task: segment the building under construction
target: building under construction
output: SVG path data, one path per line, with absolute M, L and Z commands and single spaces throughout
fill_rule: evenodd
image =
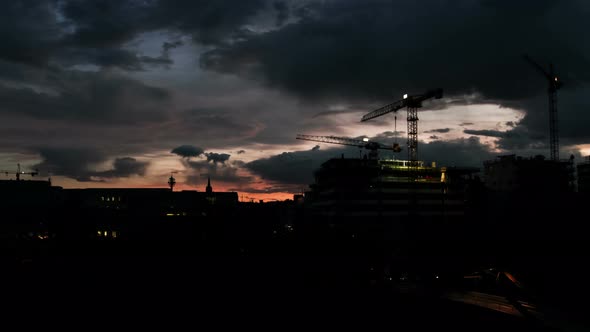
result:
M 461 239 L 465 223 L 478 203 L 478 192 L 481 187 L 477 176 L 478 168 L 439 167 L 401 160 L 386 160 L 337 158 L 326 161 L 315 173 L 315 181 L 305 195 L 305 221 L 304 230 L 311 238 L 319 237 L 320 243 L 328 239 L 328 243 L 345 243 L 344 248 L 355 248 L 369 251 L 369 255 L 379 258 L 394 252 L 430 251 L 439 244 L 445 243 L 439 250 L 452 248 L 448 244 Z M 349 244 L 352 242 L 357 243 L 360 247 Z

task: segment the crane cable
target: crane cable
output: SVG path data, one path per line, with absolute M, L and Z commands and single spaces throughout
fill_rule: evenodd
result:
M 395 139 L 394 143 L 397 143 L 397 117 L 395 114 L 394 121 L 394 139 Z

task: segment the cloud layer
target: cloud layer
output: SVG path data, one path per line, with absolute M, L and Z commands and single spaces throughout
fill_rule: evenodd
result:
M 388 117 L 360 126 L 360 116 L 407 93 L 415 94 L 434 87 L 443 87 L 445 99 L 425 102 L 424 109 L 432 112 L 435 125 L 421 127 L 420 139 L 429 138 L 432 142 L 420 142 L 419 156 L 445 163 L 478 166 L 494 152 L 531 154 L 548 153 L 548 122 L 546 82 L 522 57 L 525 52 L 546 68 L 552 61 L 564 86 L 558 93 L 559 133 L 564 154 L 590 142 L 590 101 L 590 44 L 584 42 L 590 26 L 590 5 L 580 0 L 516 2 L 496 0 L 420 1 L 351 0 L 153 1 L 119 0 L 30 0 L 6 2 L 0 11 L 0 116 L 0 164 L 14 163 L 5 156 L 19 154 L 46 171 L 81 181 L 106 181 L 114 183 L 120 178 L 166 173 L 182 165 L 189 183 L 200 185 L 205 174 L 215 175 L 229 187 L 258 192 L 276 192 L 311 182 L 314 170 L 328 158 L 342 155 L 357 156 L 359 151 L 335 146 L 304 146 L 294 138 L 299 133 L 356 137 L 363 134 L 382 143 L 405 142 L 404 131 L 388 132 L 393 126 Z M 495 105 L 522 113 L 520 117 L 495 120 L 494 109 L 481 105 Z M 451 119 L 455 108 L 469 109 L 468 117 Z M 398 128 L 405 128 L 404 117 L 398 114 Z

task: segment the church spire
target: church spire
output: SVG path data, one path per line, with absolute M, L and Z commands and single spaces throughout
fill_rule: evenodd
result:
M 208 193 L 212 193 L 212 188 L 210 182 L 210 176 L 208 176 L 208 183 L 206 187 L 206 192 Z

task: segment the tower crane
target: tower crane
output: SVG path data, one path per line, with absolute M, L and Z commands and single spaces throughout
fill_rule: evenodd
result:
M 401 150 L 399 144 L 395 143 L 392 146 L 372 141 L 367 138 L 362 139 L 362 140 L 343 137 L 331 136 L 324 136 L 304 135 L 298 134 L 296 139 L 312 141 L 326 143 L 353 146 L 364 148 L 370 151 L 369 156 L 373 159 L 377 159 L 377 150 L 390 150 L 394 152 L 400 152 Z
M 415 164 L 417 160 L 418 140 L 417 136 L 418 132 L 418 119 L 417 112 L 418 108 L 422 107 L 422 102 L 428 99 L 433 98 L 440 99 L 443 95 L 443 90 L 440 88 L 429 90 L 422 94 L 418 95 L 412 95 L 404 94 L 403 99 L 377 109 L 363 116 L 360 122 L 364 122 L 369 120 L 392 112 L 396 112 L 402 108 L 407 107 L 408 146 L 408 158 L 411 164 Z
M 559 161 L 559 148 L 558 125 L 557 102 L 557 90 L 562 87 L 563 84 L 554 73 L 553 63 L 549 63 L 549 73 L 540 65 L 533 60 L 528 55 L 524 55 L 525 60 L 533 66 L 538 72 L 544 76 L 548 83 L 548 98 L 549 110 L 550 132 L 550 156 L 552 161 Z
M 20 181 L 20 176 L 23 175 L 29 175 L 34 176 L 39 174 L 39 171 L 37 170 L 31 172 L 27 172 L 21 171 L 21 167 L 20 164 L 21 163 L 17 164 L 17 171 L 7 170 L 0 170 L 0 173 L 5 173 L 5 175 L 11 174 L 15 174 L 17 182 L 19 179 Z

